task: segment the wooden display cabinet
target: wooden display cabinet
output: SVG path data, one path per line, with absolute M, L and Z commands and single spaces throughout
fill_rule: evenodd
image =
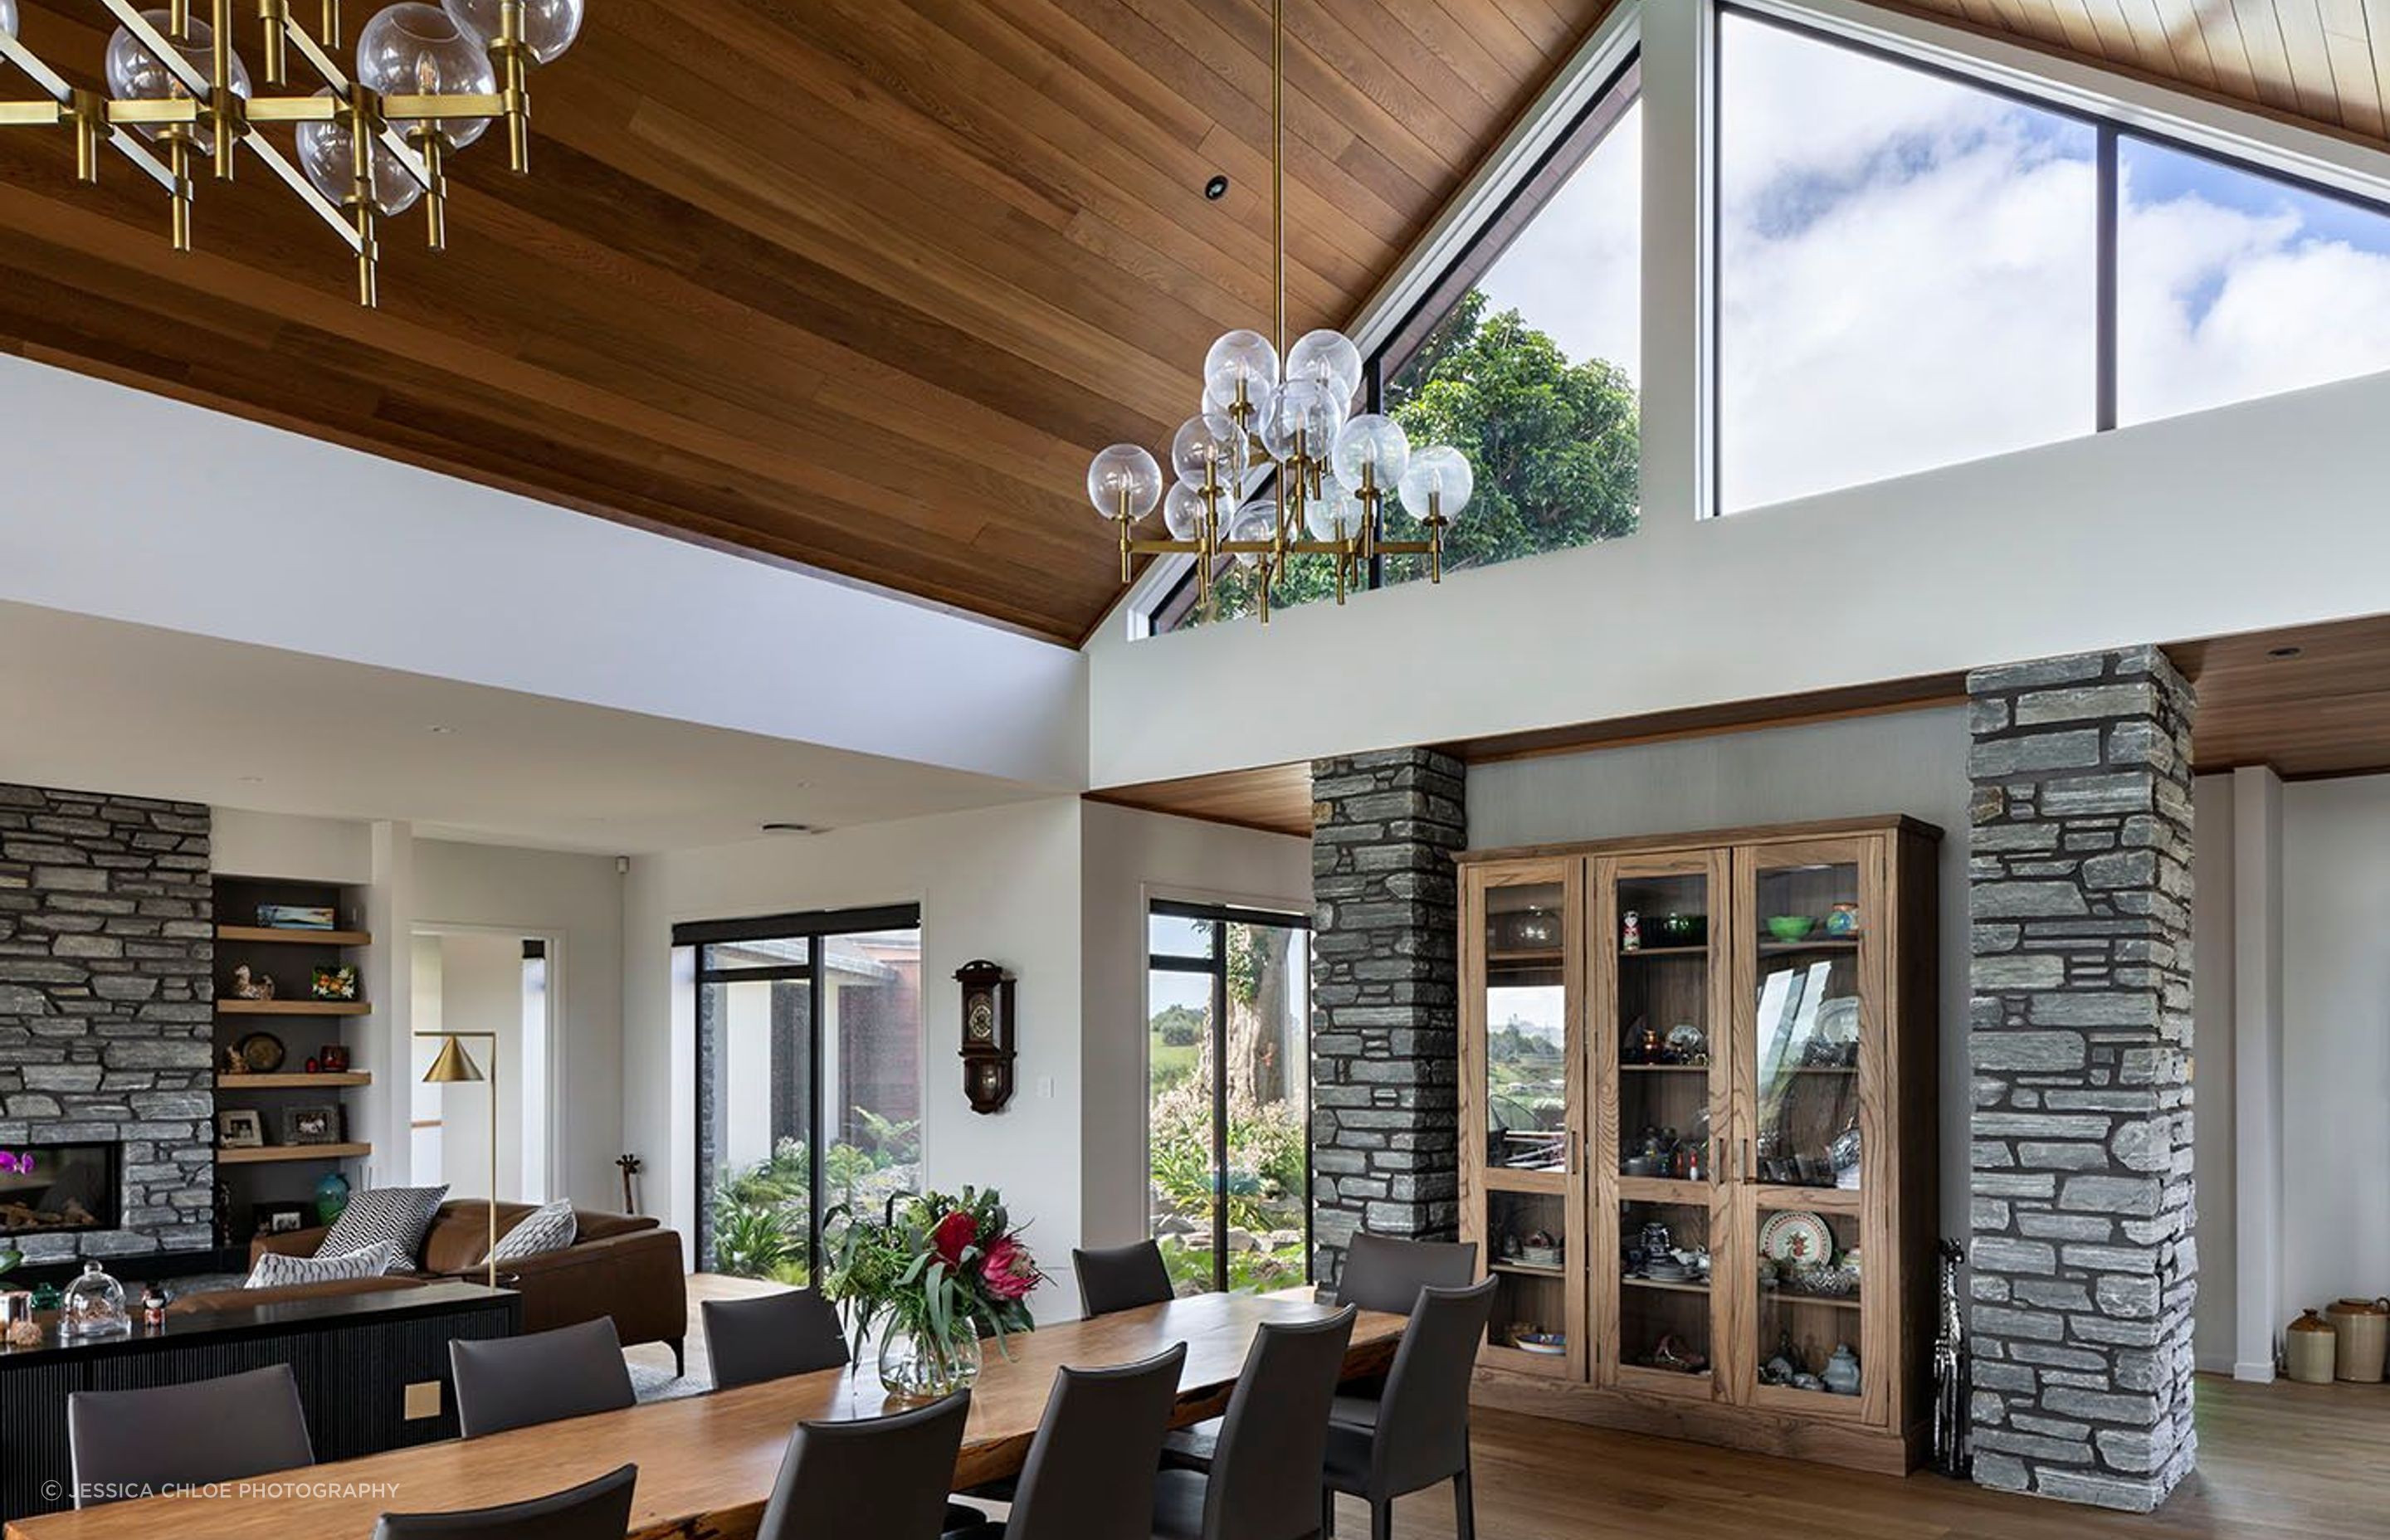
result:
M 1867 1469 L 1905 1473 L 1922 1457 L 1938 1191 L 1935 862 L 1940 831 L 1902 817 L 1462 854 L 1461 915 L 1462 1231 L 1500 1285 L 1477 1380 L 1477 1398 L 1491 1405 Z

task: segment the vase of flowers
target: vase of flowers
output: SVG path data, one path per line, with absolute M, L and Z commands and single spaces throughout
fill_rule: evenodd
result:
M 994 1335 L 1002 1353 L 1009 1333 L 1034 1329 L 1025 1300 L 1045 1279 L 996 1191 L 965 1187 L 960 1195 L 900 1193 L 889 1199 L 879 1220 L 857 1215 L 842 1204 L 825 1214 L 825 1294 L 839 1304 L 852 1332 L 858 1363 L 867 1339 L 878 1340 L 878 1371 L 889 1395 L 906 1400 L 941 1397 L 976 1382 L 983 1363 L 983 1339 Z

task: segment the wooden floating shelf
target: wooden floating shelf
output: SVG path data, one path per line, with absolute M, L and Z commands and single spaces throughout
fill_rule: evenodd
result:
M 1860 947 L 1862 937 L 1818 937 L 1796 942 L 1781 942 L 1771 939 L 1762 940 L 1757 947 L 1761 956 L 1801 952 L 1856 952 Z
M 215 1084 L 219 1090 L 268 1090 L 365 1086 L 373 1083 L 370 1072 L 296 1072 L 250 1074 L 218 1074 Z
M 1509 1274 L 1540 1278 L 1560 1279 L 1568 1276 L 1563 1266 L 1546 1266 L 1502 1261 L 1488 1264 L 1489 1272 L 1500 1274 Z
M 1661 1291 L 1706 1295 L 1711 1291 L 1709 1285 L 1650 1278 L 1622 1274 L 1619 1282 L 1626 1286 Z
M 310 945 L 323 947 L 358 947 L 371 944 L 372 937 L 368 931 L 343 930 L 319 930 L 290 927 L 264 927 L 218 924 L 215 933 L 218 941 L 238 943 Z
M 372 1007 L 366 1001 L 281 1000 L 277 999 L 258 1000 L 232 998 L 216 1000 L 215 1007 L 218 1014 L 300 1016 L 363 1016 L 370 1013 Z
M 218 1164 L 247 1164 L 341 1160 L 370 1155 L 373 1148 L 369 1143 L 346 1142 L 316 1145 L 279 1145 L 240 1148 L 222 1148 L 215 1152 Z
M 1771 1303 L 1804 1305 L 1816 1305 L 1855 1311 L 1862 1310 L 1862 1302 L 1858 1296 L 1837 1296 L 1808 1294 L 1780 1290 L 1763 1290 L 1760 1296 L 1763 1303 Z

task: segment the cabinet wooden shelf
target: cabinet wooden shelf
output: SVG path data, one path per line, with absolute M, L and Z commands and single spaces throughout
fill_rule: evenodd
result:
M 295 1072 L 254 1074 L 217 1074 L 215 1086 L 221 1091 L 246 1090 L 281 1090 L 360 1087 L 372 1084 L 370 1072 Z
M 365 1001 L 341 1001 L 220 998 L 214 1003 L 218 1014 L 241 1015 L 341 1017 L 368 1015 L 373 1007 Z
M 370 1155 L 373 1148 L 369 1143 L 344 1142 L 320 1145 L 275 1145 L 241 1148 L 222 1148 L 215 1152 L 218 1164 L 252 1164 L 344 1160 Z
M 1926 1440 L 1938 1186 L 1935 882 L 1939 832 L 1902 817 L 1463 854 L 1460 934 L 1462 1136 L 1461 1226 L 1498 1285 L 1473 1394 L 1488 1405 L 1901 1474 L 1921 1462 Z M 1853 1293 L 1808 1293 L 1761 1283 L 1759 1236 L 1771 1225 L 1818 1264 L 1853 1267 Z M 1861 1360 L 1857 1396 L 1806 1394 L 1761 1380 L 1761 1367 L 1781 1352 L 1814 1374 L 1841 1342 Z M 1623 948 L 1627 913 L 1702 918 L 1706 945 Z M 1562 946 L 1529 955 L 1494 945 L 1525 912 L 1558 918 Z M 1629 1267 L 1654 1248 L 1708 1255 L 1708 1275 L 1680 1280 L 1637 1276 Z M 1504 1246 L 1539 1231 L 1560 1240 L 1567 1266 L 1540 1270 L 1500 1260 Z M 1656 1034 L 1680 1041 L 1697 1032 L 1704 1063 L 1627 1063 Z M 1524 1171 L 1495 1162 L 1546 1144 L 1566 1154 L 1562 1170 Z M 1508 1344 L 1525 1330 L 1562 1335 L 1565 1354 L 1530 1359 Z M 1817 932 L 1780 942 L 1765 923 L 1785 914 L 1813 919 Z M 1658 1151 L 1693 1178 L 1626 1175 Z
M 303 945 L 328 948 L 362 947 L 371 944 L 372 937 L 368 931 L 349 930 L 318 930 L 289 927 L 265 927 L 243 925 L 219 924 L 216 928 L 216 939 L 225 943 Z

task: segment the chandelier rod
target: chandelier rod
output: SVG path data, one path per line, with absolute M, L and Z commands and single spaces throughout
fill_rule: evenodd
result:
M 1274 334 L 1271 342 L 1281 359 L 1286 348 L 1287 304 L 1284 225 L 1283 23 L 1283 0 L 1272 0 L 1272 114 Z

